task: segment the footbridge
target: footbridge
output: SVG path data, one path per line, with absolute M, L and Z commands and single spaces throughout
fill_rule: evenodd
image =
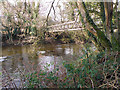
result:
M 68 31 L 79 30 L 83 30 L 85 28 L 82 27 L 82 23 L 74 21 L 70 21 L 72 22 L 67 22 L 59 24 L 48 26 L 47 28 L 49 32 L 55 32 L 64 31 Z
M 52 25 L 47 27 L 47 29 L 49 32 L 53 32 L 66 31 L 80 30 L 84 30 L 84 27 L 83 27 L 81 22 L 73 21 L 69 21 L 71 22 L 67 22 L 59 24 Z M 101 29 L 103 29 L 103 25 L 99 22 L 100 23 L 95 23 L 98 24 L 98 28 Z M 116 29 L 116 25 L 112 25 L 113 28 Z M 92 26 L 91 29 L 93 29 Z

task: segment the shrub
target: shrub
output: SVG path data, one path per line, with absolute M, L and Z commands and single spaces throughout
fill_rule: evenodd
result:
M 34 72 L 26 75 L 28 79 L 26 84 L 28 88 L 63 88 L 119 88 L 120 86 L 120 78 L 119 74 L 120 66 L 118 62 L 117 53 L 113 59 L 113 56 L 110 56 L 109 59 L 104 57 L 106 56 L 104 55 L 100 56 L 102 57 L 97 57 L 102 54 L 99 53 L 98 55 L 94 55 L 90 54 L 89 56 L 84 55 L 77 60 L 76 63 L 71 63 L 64 61 L 62 65 L 58 67 L 54 70 L 50 72 L 44 71 Z M 103 56 L 105 59 L 106 60 L 98 64 L 97 59 L 100 58 L 98 59 L 103 59 Z M 47 65 L 46 69 L 48 67 Z M 62 70 L 61 68 L 62 66 Z

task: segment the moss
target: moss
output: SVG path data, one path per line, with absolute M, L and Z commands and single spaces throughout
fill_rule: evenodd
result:
M 87 11 L 85 3 L 83 1 L 82 5 L 83 3 L 83 7 L 86 13 L 86 17 L 87 21 L 94 29 L 97 33 L 98 38 L 102 46 L 108 49 L 109 50 L 110 50 L 112 46 L 109 40 L 105 35 L 104 32 L 101 31 L 96 25 L 93 21 L 91 17 L 89 16 L 89 12 Z

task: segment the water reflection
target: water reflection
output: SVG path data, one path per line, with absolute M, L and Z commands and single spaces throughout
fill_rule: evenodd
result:
M 30 45 L 24 46 L 15 46 L 3 47 L 2 54 L 3 58 L 4 56 L 8 57 L 10 57 L 5 60 L 5 61 L 2 62 L 2 66 L 7 69 L 10 73 L 13 73 L 19 65 L 20 66 L 22 67 L 24 62 L 30 61 L 34 62 L 36 65 L 40 65 L 41 69 L 44 69 L 46 65 L 48 65 L 52 63 L 53 63 L 53 64 L 49 66 L 49 70 L 53 70 L 55 67 L 55 65 L 64 60 L 69 61 L 76 60 L 81 54 L 82 56 L 81 47 L 80 45 L 70 44 L 69 45 L 67 44 L 51 45 L 47 44 L 49 45 L 42 45 L 34 46 Z
M 65 50 L 65 54 L 69 54 L 73 55 L 73 47 L 72 49 L 70 48 L 66 48 Z
M 60 62 L 61 58 L 60 57 L 52 56 L 44 56 L 44 57 L 37 59 L 39 60 L 39 64 L 42 70 L 48 69 L 46 70 L 51 71 L 54 69 L 55 69 L 57 63 L 58 64 Z M 46 67 L 47 67 L 47 68 L 46 69 Z

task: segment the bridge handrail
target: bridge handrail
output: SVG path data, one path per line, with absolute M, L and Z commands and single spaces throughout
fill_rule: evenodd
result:
M 48 28 L 58 26 L 70 24 L 74 23 L 78 23 L 79 22 L 72 21 L 71 22 L 67 22 L 60 24 L 59 24 L 48 26 Z

